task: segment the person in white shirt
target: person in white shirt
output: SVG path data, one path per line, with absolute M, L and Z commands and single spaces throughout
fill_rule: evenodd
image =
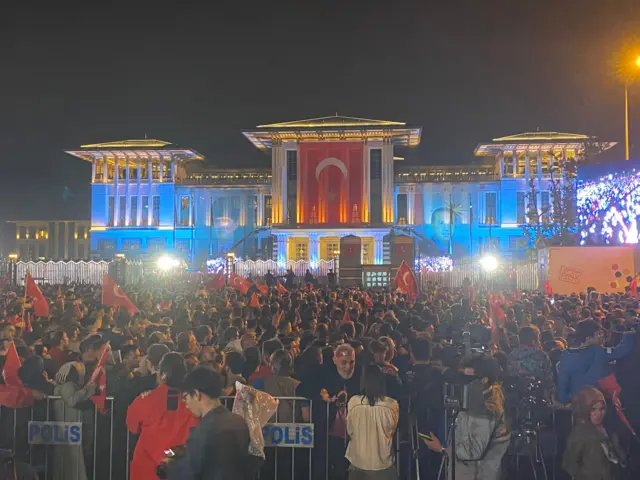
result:
M 355 395 L 348 401 L 347 428 L 347 433 L 350 439 L 345 456 L 351 464 L 349 471 L 349 480 L 395 480 L 397 476 L 392 454 L 392 442 L 398 424 L 399 414 L 399 407 L 397 401 L 386 396 L 386 377 L 377 365 L 370 365 L 365 368 L 361 386 L 362 395 Z

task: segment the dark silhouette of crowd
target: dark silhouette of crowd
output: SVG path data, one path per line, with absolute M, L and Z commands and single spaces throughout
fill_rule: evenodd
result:
M 124 310 L 101 304 L 100 287 L 88 285 L 40 285 L 51 306 L 49 318 L 28 316 L 33 307 L 20 286 L 5 286 L 0 299 L 0 369 L 13 345 L 21 361 L 19 378 L 30 394 L 19 406 L 1 385 L 0 447 L 14 448 L 19 442 L 6 420 L 9 407 L 39 408 L 47 397 L 56 397 L 54 417 L 83 423 L 83 448 L 71 451 L 58 446 L 51 479 L 124 478 L 128 470 L 132 480 L 158 478 L 156 468 L 165 462 L 167 478 L 258 478 L 274 478 L 274 463 L 278 463 L 278 478 L 384 479 L 437 477 L 442 464 L 462 479 L 498 479 L 515 468 L 510 459 L 531 413 L 523 414 L 522 397 L 536 397 L 535 435 L 554 429 L 558 478 L 601 479 L 638 478 L 638 441 L 634 432 L 640 429 L 638 328 L 640 304 L 628 294 L 581 293 L 557 296 L 535 291 L 489 290 L 482 285 L 452 289 L 426 284 L 414 302 L 398 291 L 356 287 L 324 286 L 307 281 L 303 286 L 288 277 L 286 293 L 270 273 L 265 285 L 253 285 L 246 294 L 227 287 L 209 292 L 199 277 L 152 279 L 123 289 L 140 311 L 132 316 Z M 246 422 L 226 408 L 222 397 L 233 396 L 242 383 L 275 397 L 303 397 L 310 402 L 280 401 L 277 422 L 315 424 L 315 445 L 309 457 L 286 449 L 268 449 L 264 459 L 249 454 L 250 436 Z M 99 387 L 90 381 L 103 345 L 108 342 L 112 351 L 106 367 L 106 395 L 110 397 L 111 439 L 91 434 L 106 419 L 96 419 L 92 399 Z M 94 468 L 106 440 L 114 458 L 126 456 L 127 447 L 134 453 L 128 467 L 126 459 L 107 476 L 101 468 Z M 469 405 L 459 409 L 444 402 L 451 385 L 469 385 Z M 448 441 L 448 415 L 457 409 L 455 445 Z M 525 479 L 539 465 L 524 470 Z M 26 459 L 24 450 L 14 454 Z

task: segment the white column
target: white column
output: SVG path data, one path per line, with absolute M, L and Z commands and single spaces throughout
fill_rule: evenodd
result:
M 279 234 L 276 236 L 277 240 L 277 260 L 278 266 L 285 264 L 287 259 L 287 236 L 284 234 Z
M 94 158 L 93 157 L 92 164 L 92 183 L 94 183 L 96 179 L 95 177 L 96 175 L 96 163 L 98 160 Z
M 516 177 L 517 171 L 517 152 L 515 148 L 514 149 L 512 153 L 513 162 L 512 163 L 512 173 L 513 177 Z
M 499 174 L 500 178 L 502 178 L 504 173 L 504 153 L 502 150 L 499 156 L 499 170 L 500 168 Z
M 159 181 L 161 184 L 164 180 L 164 157 L 161 153 L 160 158 L 160 163 L 159 168 L 160 166 L 159 175 Z
M 257 211 L 256 226 L 262 226 L 264 223 L 264 192 L 261 188 L 257 193 Z
M 383 235 L 378 233 L 374 234 L 374 264 L 383 264 Z
M 528 183 L 530 178 L 529 163 L 529 150 L 525 150 L 525 154 L 524 152 L 525 158 L 525 177 L 528 185 Z
M 282 198 L 282 182 L 281 165 L 283 146 L 274 142 L 272 146 L 272 224 L 279 224 L 283 222 Z
M 563 147 L 562 152 L 562 165 L 561 163 L 562 175 L 563 183 L 566 182 L 566 162 L 567 158 L 566 151 L 566 147 Z
M 125 225 L 128 226 L 131 224 L 130 213 L 131 215 L 130 208 L 130 172 L 129 157 L 126 158 L 125 177 L 126 180 L 125 189 L 126 200 L 125 205 Z
M 414 218 L 415 214 L 415 205 L 414 190 L 414 186 L 412 185 L 407 188 L 407 225 L 415 225 L 415 220 Z
M 239 226 L 246 226 L 247 222 L 247 217 L 246 212 L 247 208 L 246 195 L 244 192 L 240 194 L 239 207 L 240 209 L 238 222 Z
M 393 166 L 393 146 L 391 143 L 390 139 L 386 139 L 382 149 L 382 192 L 383 200 L 382 204 L 383 210 L 383 222 L 388 223 L 393 223 L 394 219 L 394 189 Z
M 68 230 L 70 225 L 66 222 L 64 222 L 64 259 L 68 259 L 69 257 L 69 248 L 68 250 L 69 244 L 69 234 Z
M 365 142 L 363 150 L 363 166 L 362 173 L 363 171 L 362 200 L 362 206 L 360 214 L 362 223 L 366 223 L 370 221 L 370 152 L 368 144 Z
M 177 161 L 178 160 L 173 159 L 170 164 L 171 177 L 171 181 L 174 182 L 176 181 Z
M 319 259 L 319 240 L 318 233 L 310 233 L 308 237 L 309 239 L 309 260 L 316 263 Z
M 139 157 L 136 161 L 137 171 L 137 212 L 136 225 L 139 226 L 141 225 L 142 205 L 141 182 L 141 169 L 142 163 Z
M 537 171 L 537 175 L 538 187 L 539 189 L 542 185 L 542 153 L 540 149 L 539 148 L 537 155 L 537 165 L 538 163 Z
M 114 158 L 114 225 L 119 227 L 119 203 L 120 205 L 119 198 L 119 160 L 116 154 Z
M 148 185 L 148 201 L 147 224 L 148 226 L 152 226 L 153 205 L 152 184 L 152 159 L 148 157 L 147 161 Z

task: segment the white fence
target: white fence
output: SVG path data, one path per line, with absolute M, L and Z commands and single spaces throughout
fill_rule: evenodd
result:
M 279 264 L 275 261 L 271 260 L 237 260 L 235 263 L 235 272 L 239 275 L 246 277 L 250 274 L 254 280 L 265 276 L 268 270 L 275 276 L 284 275 L 288 269 L 292 269 L 296 276 L 303 277 L 308 269 L 315 277 L 326 277 L 330 269 L 334 269 L 334 260 L 319 260 L 318 262 L 298 261 L 289 261 Z
M 27 272 L 39 283 L 58 284 L 78 283 L 83 284 L 101 284 L 103 277 L 108 271 L 109 262 L 105 261 L 49 261 L 45 262 L 23 261 L 18 261 L 16 264 L 16 280 L 19 285 L 24 285 L 24 279 Z
M 479 265 L 471 263 L 454 265 L 453 270 L 446 272 L 431 272 L 423 270 L 418 274 L 420 281 L 423 286 L 430 282 L 435 283 L 443 287 L 454 288 L 462 286 L 464 279 L 468 278 L 473 285 L 485 283 L 495 286 L 503 285 L 508 288 L 515 287 L 521 290 L 534 290 L 539 288 L 538 275 L 538 265 L 534 263 L 512 264 L 488 275 L 482 271 Z

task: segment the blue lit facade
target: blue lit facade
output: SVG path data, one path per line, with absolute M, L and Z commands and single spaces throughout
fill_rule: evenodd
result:
M 362 264 L 380 264 L 389 261 L 389 233 L 413 235 L 420 255 L 461 258 L 492 250 L 504 256 L 522 256 L 527 248 L 520 226 L 526 222 L 529 186 L 531 181 L 539 193 L 536 202 L 540 210 L 550 204 L 550 176 L 564 176 L 559 159 L 579 158 L 588 136 L 551 133 L 533 133 L 500 138 L 476 148 L 475 155 L 484 158 L 471 165 L 405 167 L 395 150 L 419 145 L 421 130 L 401 123 L 343 117 L 331 117 L 261 126 L 243 134 L 259 149 L 271 154 L 271 168 L 231 170 L 205 168 L 200 153 L 155 140 L 137 140 L 88 145 L 69 153 L 92 164 L 92 196 L 90 246 L 93 257 L 109 258 L 118 252 L 130 256 L 151 256 L 166 252 L 179 255 L 198 268 L 207 258 L 220 256 L 231 250 L 238 256 L 263 259 L 319 261 L 332 259 L 343 235 L 356 235 L 362 238 Z M 340 158 L 341 141 L 349 143 L 350 159 Z M 306 162 L 316 161 L 318 165 L 305 174 Z M 335 219 L 331 221 L 331 208 L 337 209 Z M 333 180 L 343 182 L 337 190 Z

